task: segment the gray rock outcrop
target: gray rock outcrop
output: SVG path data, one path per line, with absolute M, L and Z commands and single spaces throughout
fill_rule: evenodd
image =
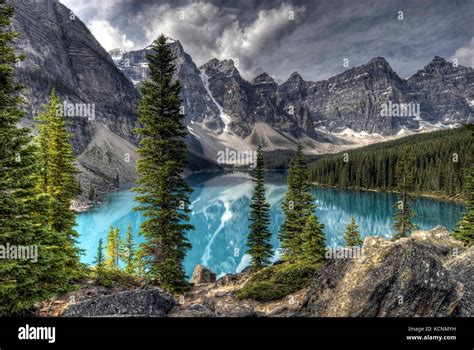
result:
M 454 316 L 461 306 L 461 300 L 466 294 L 466 288 L 473 288 L 461 283 L 446 265 L 463 249 L 461 244 L 453 239 L 445 228 L 439 226 L 430 231 L 417 231 L 409 237 L 392 242 L 380 237 L 367 237 L 364 241 L 364 253 L 361 259 L 337 259 L 329 262 L 327 266 L 317 272 L 309 291 L 303 308 L 307 315 L 313 317 L 340 316 L 355 317 L 405 317 L 412 316 L 433 317 Z M 472 262 L 468 263 L 466 258 L 456 262 L 452 262 L 453 266 L 462 266 L 461 271 L 472 269 Z
M 216 281 L 216 274 L 202 265 L 198 264 L 195 268 L 192 275 L 191 282 L 192 283 L 196 285 L 200 284 L 204 284 L 213 283 Z
M 125 316 L 130 317 L 164 317 L 176 304 L 175 300 L 168 294 L 158 289 L 136 289 L 138 290 L 126 291 L 100 297 L 72 305 L 62 316 L 67 317 L 95 317 L 99 316 L 114 317 L 121 317 Z

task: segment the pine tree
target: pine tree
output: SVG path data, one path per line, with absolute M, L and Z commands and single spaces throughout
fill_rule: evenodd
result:
M 270 223 L 270 206 L 265 199 L 264 176 L 265 173 L 263 156 L 261 146 L 259 146 L 257 150 L 256 166 L 253 172 L 253 181 L 255 182 L 255 186 L 250 207 L 250 223 L 249 227 L 250 231 L 248 237 L 247 243 L 248 247 L 248 253 L 251 257 L 253 270 L 257 271 L 268 265 L 273 254 L 272 246 L 270 240 L 272 235 L 268 228 Z
M 10 31 L 10 24 L 14 9 L 10 6 L 5 6 L 5 0 L 0 0 L 0 183 L 0 248 L 0 306 L 0 316 L 18 315 L 27 310 L 36 302 L 51 296 L 53 292 L 48 286 L 48 267 L 51 256 L 48 252 L 46 238 L 46 229 L 41 209 L 43 204 L 36 196 L 35 185 L 37 180 L 35 176 L 38 170 L 35 149 L 29 129 L 17 127 L 24 114 L 20 107 L 24 101 L 19 96 L 22 87 L 14 82 L 13 75 L 15 63 L 22 58 L 15 55 L 13 44 L 16 33 Z M 34 262 L 30 259 L 9 259 L 4 255 L 8 245 L 13 246 L 37 247 L 38 261 Z
M 143 211 L 146 220 L 142 223 L 140 232 L 145 238 L 143 250 L 148 266 L 145 272 L 167 291 L 178 291 L 188 287 L 182 261 L 191 245 L 185 234 L 194 227 L 188 223 L 191 188 L 185 182 L 182 174 L 187 164 L 187 147 L 183 139 L 187 134 L 183 122 L 184 115 L 181 111 L 180 86 L 179 81 L 174 81 L 173 76 L 176 70 L 173 62 L 175 58 L 167 45 L 165 36 L 161 35 L 152 45 L 152 54 L 147 55 L 150 71 L 150 80 L 143 82 L 142 99 L 139 106 L 139 120 L 140 128 L 136 131 L 141 138 L 139 150 L 140 158 L 137 163 L 137 169 L 141 176 L 138 182 L 139 187 L 134 190 L 140 194 L 135 199 L 142 205 L 134 209 Z
M 413 188 L 413 171 L 415 164 L 415 160 L 412 151 L 411 146 L 406 146 L 402 149 L 402 153 L 397 162 L 396 167 L 396 176 L 398 196 L 399 200 L 396 205 L 396 210 L 393 227 L 396 231 L 392 239 L 395 240 L 409 236 L 413 229 L 418 228 L 413 222 L 415 214 L 412 208 L 412 202 L 411 197 L 409 194 Z
M 296 155 L 291 162 L 288 175 L 288 190 L 282 204 L 282 208 L 285 215 L 285 220 L 280 230 L 280 239 L 282 251 L 282 260 L 294 262 L 297 257 L 302 255 L 302 232 L 307 220 L 309 213 L 314 212 L 315 206 L 313 203 L 314 199 L 310 192 L 309 174 L 304 159 L 302 146 L 298 143 Z
M 129 274 L 134 274 L 135 270 L 135 260 L 136 250 L 135 245 L 133 239 L 133 235 L 132 226 L 129 222 L 127 229 L 124 240 L 122 243 L 121 255 L 121 259 L 125 265 L 125 272 Z
M 460 240 L 469 246 L 474 244 L 474 167 L 471 166 L 466 172 L 464 183 L 464 188 L 465 194 L 467 198 L 467 210 L 463 217 L 455 229 L 453 235 L 456 239 Z
M 307 217 L 306 223 L 303 230 L 302 235 L 302 261 L 306 262 L 313 265 L 324 261 L 325 259 L 326 248 L 325 235 L 323 231 L 325 225 L 321 223 L 320 224 L 317 216 L 312 211 Z
M 149 265 L 146 260 L 147 258 L 146 254 L 144 252 L 143 243 L 141 243 L 138 248 L 135 255 L 134 263 L 136 274 L 140 277 L 144 277 L 146 273 L 146 266 Z
M 119 261 L 121 253 L 120 248 L 120 232 L 119 228 L 115 228 L 111 226 L 107 235 L 106 253 L 105 264 L 106 269 L 112 271 L 119 271 Z
M 95 259 L 93 263 L 94 263 L 96 267 L 98 272 L 101 273 L 104 269 L 104 261 L 103 246 L 103 242 L 102 237 L 100 240 L 99 238 L 97 253 Z
M 351 247 L 360 246 L 362 245 L 363 241 L 361 238 L 358 228 L 358 226 L 354 217 L 352 217 L 351 222 L 351 223 L 347 225 L 344 237 L 346 244 L 347 247 Z
M 60 100 L 53 90 L 50 100 L 36 119 L 38 135 L 36 141 L 38 148 L 39 173 L 38 190 L 48 203 L 45 213 L 49 230 L 50 244 L 56 258 L 55 267 L 57 271 L 55 282 L 61 292 L 70 289 L 70 280 L 76 276 L 80 265 L 79 258 L 80 251 L 76 246 L 77 233 L 74 229 L 75 223 L 75 214 L 71 208 L 71 203 L 79 192 L 79 186 L 75 176 L 77 172 L 75 165 L 75 158 L 66 125 L 66 118 L 59 112 Z

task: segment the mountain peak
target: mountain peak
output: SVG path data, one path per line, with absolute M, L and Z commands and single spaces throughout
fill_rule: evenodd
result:
M 358 76 L 365 73 L 371 76 L 378 76 L 381 74 L 385 75 L 396 76 L 396 73 L 392 69 L 390 65 L 384 57 L 375 57 L 371 59 L 366 63 L 360 66 L 355 67 L 345 72 L 351 72 L 348 74 L 354 74 Z
M 459 76 L 467 73 L 473 69 L 471 69 L 460 65 L 456 66 L 452 63 L 439 56 L 435 56 L 423 69 L 417 71 L 410 79 L 412 81 L 431 79 L 435 77 L 438 79 L 449 76 L 448 80 L 455 79 Z M 459 80 L 455 85 L 459 86 Z
M 214 74 L 218 72 L 224 73 L 224 74 L 229 77 L 233 76 L 236 77 L 241 75 L 235 66 L 233 59 L 228 59 L 220 60 L 216 58 L 213 58 L 205 64 L 200 67 L 200 69 L 204 69 L 208 75 L 210 74 Z
M 432 60 L 428 65 L 431 66 L 441 66 L 447 64 L 449 64 L 445 59 L 439 56 L 435 56 Z
M 235 68 L 235 65 L 233 60 L 231 59 L 225 59 L 221 61 L 221 65 L 229 68 Z
M 208 62 L 203 65 L 204 66 L 214 66 L 220 63 L 220 60 L 216 58 L 212 58 L 212 59 L 208 61 Z
M 271 83 L 275 83 L 275 81 L 268 73 L 264 72 L 262 73 L 253 79 L 251 83 L 254 85 L 256 84 Z
M 299 72 L 298 71 L 294 71 L 294 73 L 293 71 L 288 79 L 289 80 L 303 80 L 303 79 Z
M 174 51 L 178 56 L 184 54 L 184 49 L 182 45 L 179 40 L 175 40 L 170 38 L 167 38 L 167 44 L 170 49 Z
M 384 57 L 374 57 L 366 64 L 369 65 L 373 65 L 390 67 L 389 63 L 388 63 Z

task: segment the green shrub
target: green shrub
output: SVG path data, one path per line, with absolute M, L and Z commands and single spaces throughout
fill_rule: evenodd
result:
M 238 299 L 253 299 L 259 301 L 270 301 L 280 299 L 290 294 L 298 291 L 308 286 L 318 266 L 313 265 L 309 265 L 305 263 L 297 263 L 293 264 L 280 264 L 271 266 L 260 271 L 254 274 L 241 290 L 237 292 Z
M 136 277 L 121 271 L 102 270 L 102 271 L 93 270 L 92 276 L 96 281 L 99 284 L 105 287 L 109 287 L 114 284 L 118 284 L 127 287 L 139 286 L 139 282 Z

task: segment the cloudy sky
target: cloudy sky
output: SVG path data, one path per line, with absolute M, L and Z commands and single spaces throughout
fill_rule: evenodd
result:
M 161 33 L 180 41 L 198 66 L 215 57 L 222 59 L 231 58 L 238 62 L 238 67 L 244 77 L 250 80 L 264 70 L 279 80 L 285 80 L 293 71 L 297 71 L 307 80 L 322 80 L 345 70 L 344 62 L 348 62 L 349 67 L 360 65 L 377 56 L 385 57 L 395 71 L 402 77 L 408 77 L 430 62 L 436 54 L 450 60 L 457 57 L 459 64 L 474 67 L 474 0 L 319 0 L 286 2 L 267 0 L 164 1 L 158 0 L 60 0 L 67 6 L 86 24 L 98 40 L 106 49 L 121 48 L 127 50 L 140 49 L 146 46 Z

